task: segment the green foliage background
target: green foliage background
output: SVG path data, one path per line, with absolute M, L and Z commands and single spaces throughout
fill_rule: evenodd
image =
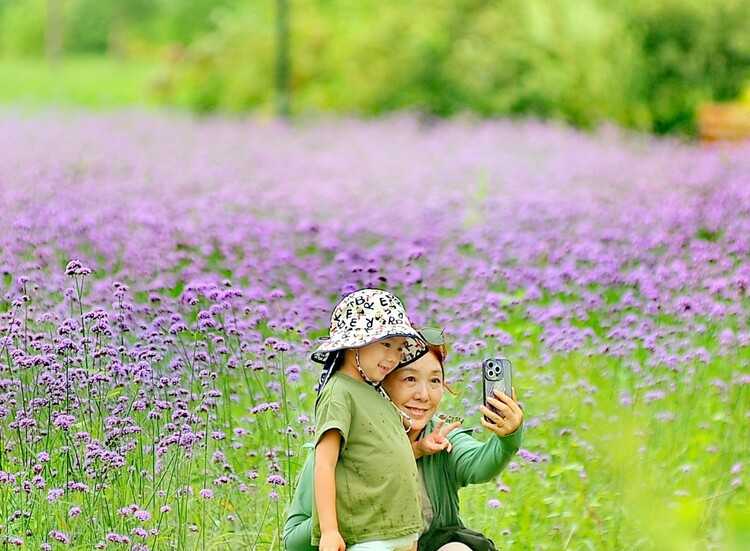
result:
M 330 112 L 375 115 L 406 109 L 440 117 L 471 113 L 480 116 L 530 115 L 561 120 L 584 128 L 606 121 L 659 133 L 695 133 L 695 111 L 702 102 L 736 99 L 750 80 L 750 0 L 659 0 L 577 0 L 573 3 L 560 0 L 391 0 L 286 0 L 290 9 L 291 87 L 292 112 L 299 114 Z M 274 111 L 276 103 L 277 0 L 0 0 L 0 51 L 5 56 L 44 55 L 47 6 L 60 1 L 65 31 L 62 47 L 65 54 L 103 54 L 152 59 L 160 65 L 150 83 L 150 96 L 164 103 L 186 106 L 199 111 Z

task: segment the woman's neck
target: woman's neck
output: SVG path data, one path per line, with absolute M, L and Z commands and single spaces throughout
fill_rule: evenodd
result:
M 422 430 L 411 429 L 408 433 L 408 437 L 411 443 L 415 443 L 418 439 L 420 435 L 421 431 Z

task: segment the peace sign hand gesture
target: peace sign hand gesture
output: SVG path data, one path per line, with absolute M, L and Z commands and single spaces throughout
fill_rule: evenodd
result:
M 444 450 L 449 453 L 453 447 L 447 437 L 448 434 L 461 425 L 461 421 L 456 421 L 446 425 L 445 419 L 440 419 L 436 424 L 432 432 L 424 436 L 420 439 L 412 444 L 416 460 L 421 457 L 434 454 Z

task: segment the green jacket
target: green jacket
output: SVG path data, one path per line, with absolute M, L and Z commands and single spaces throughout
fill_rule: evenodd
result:
M 520 447 L 522 436 L 522 427 L 507 437 L 492 436 L 485 442 L 479 442 L 471 434 L 471 429 L 455 430 L 448 437 L 453 447 L 450 453 L 442 452 L 418 459 L 422 466 L 425 485 L 433 507 L 434 517 L 430 528 L 452 525 L 464 525 L 459 516 L 459 489 L 468 485 L 491 481 L 503 470 Z M 288 513 L 283 532 L 284 545 L 287 551 L 317 551 L 317 547 L 311 546 L 311 518 L 312 514 L 313 462 L 314 454 L 309 454 L 300 474 L 297 487 Z M 433 418 L 424 430 L 428 433 L 432 431 L 436 422 Z

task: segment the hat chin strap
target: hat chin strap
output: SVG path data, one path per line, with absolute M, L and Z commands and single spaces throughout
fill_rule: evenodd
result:
M 360 362 L 359 353 L 359 349 L 355 349 L 355 355 L 356 367 L 360 374 L 367 383 L 375 387 L 380 388 L 379 384 L 373 381 L 366 375 L 361 366 Z
M 396 406 L 382 387 L 381 384 L 373 381 L 366 375 L 361 366 L 359 355 L 359 349 L 355 349 L 355 357 L 357 370 L 366 382 L 377 389 L 395 408 L 407 423 L 408 427 L 405 429 L 408 434 L 414 424 L 410 417 Z

